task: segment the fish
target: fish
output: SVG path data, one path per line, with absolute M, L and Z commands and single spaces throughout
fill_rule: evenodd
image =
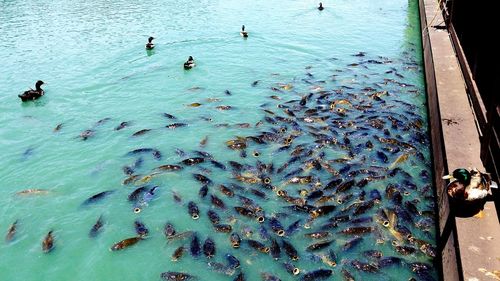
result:
M 135 229 L 138 236 L 143 238 L 149 235 L 149 231 L 145 225 L 140 221 L 139 220 L 135 220 L 134 223 Z
M 185 123 L 174 123 L 164 126 L 169 129 L 174 129 L 182 127 L 185 127 L 189 125 Z
M 53 232 L 51 229 L 47 234 L 42 242 L 42 249 L 44 253 L 48 253 L 51 252 L 54 248 L 54 241 Z
M 174 171 L 179 171 L 183 169 L 183 167 L 178 165 L 170 164 L 165 164 L 167 165 L 162 165 L 155 168 L 154 170 L 157 171 L 163 171 L 167 172 Z
M 53 132 L 57 132 L 61 130 L 63 126 L 63 123 L 61 123 L 57 125 L 53 130 Z
M 182 160 L 181 163 L 185 164 L 186 165 L 191 166 L 202 163 L 205 161 L 205 158 L 197 157 L 193 157 L 195 158 L 190 158 Z
M 93 136 L 94 136 L 95 132 L 94 130 L 88 129 L 80 133 L 79 137 L 83 140 L 84 140 L 84 141 Z
M 404 162 L 409 159 L 409 155 L 408 153 L 404 153 L 399 156 L 398 157 L 388 168 L 390 170 L 394 169 L 396 165 L 400 164 Z
M 270 252 L 273 259 L 276 260 L 280 259 L 281 255 L 281 250 L 279 245 L 277 241 L 273 238 L 271 238 L 271 243 Z
M 143 129 L 141 130 L 140 130 L 132 134 L 133 137 L 140 136 L 145 134 L 150 131 L 152 130 L 150 129 Z
M 329 269 L 319 269 L 307 273 L 302 276 L 301 281 L 310 281 L 323 280 L 329 278 L 333 273 L 333 271 Z
M 215 256 L 216 248 L 215 243 L 211 238 L 207 238 L 204 243 L 203 246 L 203 252 L 206 257 L 210 259 L 211 258 Z
M 236 257 L 228 253 L 228 254 L 225 255 L 225 257 L 228 262 L 228 268 L 235 269 L 239 268 L 241 263 L 240 262 Z
M 197 220 L 199 217 L 199 209 L 196 203 L 192 201 L 188 202 L 188 211 L 191 216 L 192 219 Z
M 262 253 L 269 253 L 270 249 L 271 248 L 267 247 L 262 243 L 258 241 L 250 239 L 247 239 L 246 241 L 249 246 L 257 250 Z
M 96 203 L 100 201 L 109 195 L 115 192 L 115 190 L 106 190 L 108 191 L 104 191 L 91 196 L 82 203 L 82 205 L 87 205 Z
M 175 262 L 176 261 L 180 260 L 185 252 L 185 247 L 183 246 L 178 247 L 174 252 L 173 252 L 171 260 Z
M 103 220 L 102 214 L 97 220 L 95 224 L 92 227 L 89 232 L 89 237 L 94 238 L 98 235 L 104 223 L 104 218 Z
M 40 195 L 45 195 L 50 193 L 50 191 L 46 189 L 25 189 L 27 190 L 23 190 L 15 193 L 17 194 L 15 195 L 23 196 Z
M 331 246 L 329 245 L 335 241 L 331 240 L 329 241 L 328 241 L 317 243 L 310 245 L 306 248 L 306 252 L 307 251 L 311 252 L 323 249 L 329 246 Z
M 205 136 L 200 142 L 200 146 L 203 147 L 205 147 L 208 141 L 208 136 Z
M 201 249 L 201 248 L 198 236 L 196 232 L 194 232 L 192 236 L 192 239 L 190 243 L 190 252 L 193 257 L 197 257 L 200 255 Z
M 175 116 L 167 113 L 163 113 L 163 116 L 169 119 L 177 119 Z
M 16 220 L 9 226 L 5 239 L 6 242 L 10 242 L 13 241 L 15 235 L 17 231 L 17 228 L 18 220 Z
M 204 185 L 211 185 L 213 183 L 212 180 L 211 180 L 207 177 L 203 175 L 199 174 L 193 174 L 193 177 L 198 181 Z
M 213 205 L 221 209 L 226 209 L 225 203 L 219 198 L 216 196 L 212 194 L 211 197 L 211 201 Z
M 207 215 L 212 224 L 218 224 L 220 221 L 220 216 L 213 210 L 208 210 L 207 213 Z
M 239 235 L 237 233 L 233 232 L 230 236 L 230 242 L 232 247 L 235 248 L 239 248 L 241 243 L 241 239 Z
M 168 272 L 164 272 L 160 274 L 160 278 L 166 281 L 186 281 L 195 279 L 196 278 L 192 275 L 185 273 L 169 271 Z
M 227 224 L 214 224 L 213 226 L 216 231 L 219 232 L 226 233 L 230 233 L 232 230 L 232 226 Z
M 116 131 L 122 130 L 123 129 L 130 125 L 132 123 L 129 121 L 126 121 L 122 122 L 117 126 L 113 129 Z
M 283 239 L 282 242 L 282 246 L 286 254 L 294 261 L 298 260 L 299 258 L 298 252 L 292 244 Z
M 261 279 L 265 281 L 281 281 L 281 279 L 271 274 L 271 273 L 270 273 L 265 272 L 261 273 Z
M 191 107 L 198 107 L 202 105 L 203 104 L 199 103 L 196 102 L 194 103 L 189 104 L 186 106 Z
M 300 273 L 300 269 L 296 267 L 292 264 L 289 262 L 284 262 L 282 264 L 286 271 L 292 275 L 298 275 Z

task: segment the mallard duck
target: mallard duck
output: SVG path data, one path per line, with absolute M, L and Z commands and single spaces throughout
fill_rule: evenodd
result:
M 248 38 L 248 33 L 249 32 L 245 31 L 245 25 L 242 25 L 242 27 L 240 33 L 241 36 L 246 38 L 247 36 Z
M 35 90 L 31 89 L 26 91 L 22 94 L 18 95 L 20 99 L 24 102 L 37 99 L 42 96 L 44 95 L 44 90 L 40 88 L 42 87 L 40 86 L 44 84 L 44 82 L 40 80 L 38 80 L 35 85 Z
M 192 56 L 189 56 L 188 60 L 184 63 L 184 69 L 190 69 L 194 67 L 195 65 L 195 64 L 194 60 Z
M 148 40 L 148 42 L 145 47 L 147 51 L 148 50 L 152 50 L 155 46 L 153 42 L 152 44 L 152 40 L 155 38 L 153 37 L 149 37 Z
M 452 175 L 447 175 L 442 178 L 445 179 L 449 179 L 453 181 L 448 185 L 448 194 L 456 199 L 463 199 L 468 201 L 472 201 L 485 198 L 487 196 L 491 186 L 496 186 L 496 183 L 492 182 L 489 174 L 479 172 L 476 168 L 469 170 L 462 168 L 453 171 Z
M 324 8 L 322 2 L 320 2 L 319 5 L 318 10 L 322 11 Z

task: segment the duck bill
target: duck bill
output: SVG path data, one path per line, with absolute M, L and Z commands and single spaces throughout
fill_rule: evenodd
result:
M 456 179 L 451 175 L 446 175 L 441 178 L 443 179 Z

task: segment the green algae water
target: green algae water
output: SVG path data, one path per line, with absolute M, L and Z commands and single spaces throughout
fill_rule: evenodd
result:
M 0 1 L 0 187 L 0 229 L 4 236 L 16 220 L 16 230 L 12 238 L 0 241 L 0 280 L 161 280 L 161 272 L 182 272 L 200 280 L 233 280 L 242 272 L 245 280 L 307 280 L 321 280 L 319 269 L 330 280 L 436 280 L 435 258 L 435 217 L 423 71 L 417 0 L 361 0 L 324 2 L 325 10 L 317 11 L 317 1 L 53 1 Z M 216 251 L 214 258 L 192 257 L 192 235 L 177 239 L 166 239 L 163 228 L 168 221 L 178 233 L 192 231 L 202 243 L 209 237 L 215 241 Z M 139 243 L 121 251 L 109 251 L 116 242 L 137 236 L 133 223 L 139 219 L 150 231 Z M 217 232 L 206 214 L 211 209 L 242 239 L 240 248 L 231 248 L 230 233 Z M 22 103 L 17 96 L 40 80 L 44 81 L 45 96 L 33 102 Z M 249 238 L 270 247 L 275 239 L 282 251 L 277 260 L 248 246 Z M 49 254 L 42 251 L 42 239 L 52 229 L 55 246 Z M 210 179 L 206 198 L 199 195 L 203 184 L 192 176 L 198 173 Z M 265 218 L 263 224 L 234 210 L 237 205 Z M 285 251 L 282 240 L 296 247 L 300 259 L 292 260 Z M 187 210 L 190 200 L 199 206 L 200 218 L 193 221 Z M 89 237 L 89 231 L 101 215 L 104 224 L 95 237 Z M 181 65 L 191 55 L 196 61 L 196 67 L 186 72 Z M 174 263 L 171 256 L 180 245 L 186 248 L 184 256 Z M 135 203 L 128 200 L 129 194 L 141 186 L 146 186 Z M 287 272 L 282 263 L 291 263 L 301 271 L 296 277 Z M 108 195 L 84 205 L 85 200 L 103 191 L 114 191 Z M 148 36 L 154 36 L 155 50 L 145 51 Z M 183 168 L 178 171 L 166 171 L 156 168 L 168 164 Z M 199 157 L 203 163 L 188 166 L 184 159 Z M 304 234 L 326 232 L 323 239 L 311 239 Z M 228 262 L 227 253 L 240 260 L 239 268 Z M 250 35 L 246 40 L 238 33 L 243 23 Z M 283 237 L 277 235 L 276 219 L 286 231 Z M 211 201 L 211 195 L 224 201 L 225 209 Z M 229 188 L 235 195 L 221 192 L 220 184 Z M 40 193 L 18 193 L 28 189 L 41 189 Z M 89 129 L 92 135 L 84 140 L 80 134 Z M 132 134 L 144 129 L 151 130 L 136 136 Z M 116 129 L 123 121 L 129 124 L 122 129 Z M 152 197 L 146 192 L 157 186 Z M 173 129 L 172 123 L 187 124 Z M 132 152 L 143 147 L 151 150 Z

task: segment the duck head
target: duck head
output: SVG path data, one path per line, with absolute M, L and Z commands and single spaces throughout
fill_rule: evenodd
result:
M 35 85 L 36 89 L 38 90 L 42 89 L 40 88 L 44 83 L 44 82 L 40 80 L 38 80 Z
M 245 25 L 242 25 L 241 31 L 245 31 Z
M 152 43 L 152 40 L 155 38 L 153 37 L 149 37 L 148 39 L 148 43 Z
M 471 174 L 470 173 L 467 169 L 461 168 L 459 169 L 455 169 L 451 175 L 449 175 L 443 176 L 443 180 L 444 179 L 456 180 L 466 186 L 470 183 L 471 178 Z

